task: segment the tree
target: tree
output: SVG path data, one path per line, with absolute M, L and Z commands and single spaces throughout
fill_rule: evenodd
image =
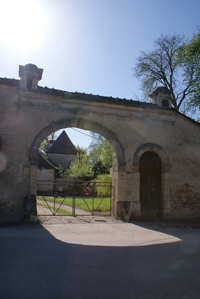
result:
M 88 177 L 93 177 L 93 175 L 92 166 L 88 155 L 86 150 L 85 149 L 78 146 L 77 147 L 78 152 L 76 160 L 70 164 L 69 168 L 67 171 L 67 177 L 71 178 L 72 179 L 76 179 Z
M 58 137 L 56 132 L 51 133 L 49 136 L 47 136 L 43 142 L 42 142 L 40 146 L 40 150 L 47 156 L 47 152 L 50 139 L 51 140 L 56 140 L 57 138 Z
M 185 85 L 189 87 L 186 91 L 189 96 L 189 106 L 198 107 L 200 108 L 200 29 L 198 29 L 198 33 L 194 34 L 192 38 L 190 40 L 186 40 L 181 47 L 178 48 L 177 54 L 177 58 L 178 64 L 182 67 L 183 71 L 183 76 Z
M 100 135 L 93 133 L 92 136 L 93 140 L 91 145 L 92 149 L 89 154 L 90 160 L 93 166 L 93 169 L 95 176 L 100 175 L 98 174 L 110 173 L 110 169 L 112 166 L 112 162 L 113 148 L 111 144 L 104 138 Z
M 179 35 L 173 34 L 175 35 L 163 35 L 154 41 L 155 50 L 148 53 L 143 51 L 141 52 L 141 56 L 137 58 L 137 61 L 133 69 L 135 78 L 141 78 L 142 88 L 146 96 L 152 92 L 159 85 L 164 86 L 170 90 L 172 99 L 172 104 L 175 109 L 179 110 L 183 102 L 186 98 L 191 92 L 190 87 L 190 82 L 185 80 L 181 80 L 182 76 L 181 75 L 183 71 L 181 63 L 177 59 L 177 52 L 184 44 L 184 37 Z
M 40 148 L 40 149 L 45 155 L 46 156 L 47 156 L 48 144 L 48 137 L 41 143 Z
M 76 147 L 78 152 L 76 160 L 70 164 L 69 168 L 64 174 L 62 171 L 60 172 L 62 177 L 67 177 L 70 179 L 74 179 L 76 180 L 82 178 L 83 180 L 87 178 L 94 178 L 101 174 L 109 174 L 112 166 L 112 154 L 113 152 L 112 145 L 101 136 L 97 134 L 93 133 L 92 136 L 93 141 L 91 145 L 92 149 L 88 154 L 86 149 L 79 146 Z
M 97 184 L 96 185 L 97 193 L 98 197 L 105 196 L 109 196 L 111 191 L 110 188 L 110 184 L 112 184 L 112 178 L 110 174 L 101 174 L 97 176 L 96 180 Z

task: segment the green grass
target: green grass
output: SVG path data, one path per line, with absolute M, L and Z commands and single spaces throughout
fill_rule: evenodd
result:
M 55 209 L 56 213 L 62 213 L 60 214 L 70 215 L 71 217 L 72 213 L 66 210 L 62 209 L 57 209 L 59 210 Z M 47 204 L 37 203 L 37 205 L 39 205 L 49 209 L 49 208 L 50 207 L 52 210 L 53 212 L 54 208 L 54 207 L 51 206 L 48 207 Z
M 81 197 L 76 197 L 75 202 L 75 206 L 80 208 L 86 211 L 88 211 L 88 208 L 92 211 L 92 210 L 99 211 L 110 211 L 110 197 L 106 197 L 102 200 L 103 199 L 101 198 L 94 198 L 94 210 L 93 207 L 93 199 L 90 197 L 85 197 L 84 199 Z M 66 197 L 63 203 L 64 204 L 71 206 L 73 205 L 73 198 L 71 197 Z M 55 198 L 55 201 L 58 203 L 62 203 L 63 199 L 63 198 L 58 197 L 60 198 Z M 54 198 L 50 197 L 45 197 L 45 199 L 49 201 L 54 202 Z M 43 197 L 39 196 L 36 198 L 39 199 L 43 200 Z M 84 201 L 85 198 L 85 203 Z M 101 203 L 101 199 L 102 201 Z M 86 206 L 86 202 L 87 204 Z

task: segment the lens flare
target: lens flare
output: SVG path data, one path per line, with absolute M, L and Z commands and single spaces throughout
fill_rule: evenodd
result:
M 0 18 L 0 28 L 2 28 L 0 31 L 0 40 L 1 42 L 19 50 L 27 50 L 29 49 L 36 50 L 42 46 L 44 40 L 43 36 L 44 36 L 43 28 L 44 30 L 44 17 L 41 10 L 35 1 L 31 0 L 28 1 L 24 0 L 14 1 L 16 0 L 8 0 L 6 1 L 2 1 L 1 5 Z

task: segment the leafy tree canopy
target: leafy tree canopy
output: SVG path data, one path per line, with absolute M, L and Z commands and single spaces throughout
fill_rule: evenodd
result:
M 97 184 L 96 189 L 97 187 L 97 194 L 99 197 L 104 196 L 109 196 L 111 192 L 110 187 L 111 182 L 112 184 L 112 178 L 110 174 L 101 174 L 97 176 L 96 181 L 97 182 L 101 184 Z
M 69 177 L 71 179 L 77 179 L 85 177 L 93 177 L 94 174 L 92 169 L 92 165 L 90 161 L 89 156 L 87 153 L 87 151 L 83 148 L 79 146 L 77 146 L 78 153 L 77 155 L 77 159 L 73 162 L 70 165 L 68 170 L 67 171 L 67 177 Z
M 93 133 L 92 136 L 92 141 L 91 148 L 92 148 L 89 154 L 90 160 L 93 166 L 93 169 L 95 176 L 101 174 L 106 173 L 110 173 L 110 169 L 112 166 L 112 161 L 113 149 L 111 144 L 104 138 L 100 135 Z
M 112 145 L 101 136 L 97 134 L 93 133 L 92 136 L 92 140 L 91 149 L 89 153 L 83 147 L 77 146 L 76 148 L 78 152 L 76 160 L 69 165 L 69 169 L 65 172 L 63 171 L 62 167 L 59 167 L 58 176 L 61 177 L 65 177 L 76 180 L 81 179 L 94 178 L 101 174 L 109 174 L 112 166 L 112 156 L 113 150 Z
M 170 90 L 172 98 L 172 104 L 175 109 L 179 110 L 184 100 L 185 102 L 192 93 L 193 95 L 194 89 L 190 87 L 193 82 L 193 79 L 186 79 L 188 77 L 186 65 L 183 61 L 177 58 L 177 53 L 181 54 L 185 48 L 184 43 L 184 37 L 179 35 L 173 34 L 175 35 L 162 35 L 154 41 L 154 50 L 150 52 L 146 52 L 142 51 L 140 57 L 138 57 L 133 69 L 135 78 L 141 78 L 141 88 L 144 92 L 146 96 L 152 92 L 156 87 L 160 86 L 164 86 Z M 190 76 L 194 70 L 196 66 L 191 62 L 190 67 Z M 184 78 L 181 76 L 184 75 Z
M 194 34 L 192 38 L 185 41 L 182 46 L 178 48 L 177 55 L 177 60 L 178 62 L 181 66 L 183 70 L 183 76 L 185 85 L 189 87 L 188 88 L 187 92 L 189 95 L 189 101 L 190 99 L 189 106 L 192 107 L 200 107 L 200 30 L 198 27 L 198 33 Z

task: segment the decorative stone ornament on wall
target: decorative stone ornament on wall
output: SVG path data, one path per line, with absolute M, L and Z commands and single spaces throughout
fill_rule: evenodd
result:
M 32 90 L 30 89 L 36 90 L 38 86 L 38 80 L 39 82 L 42 78 L 43 69 L 41 69 L 37 68 L 37 66 L 33 64 L 28 64 L 24 66 L 19 65 L 19 77 L 21 78 L 20 85 L 22 87 L 20 88 Z

